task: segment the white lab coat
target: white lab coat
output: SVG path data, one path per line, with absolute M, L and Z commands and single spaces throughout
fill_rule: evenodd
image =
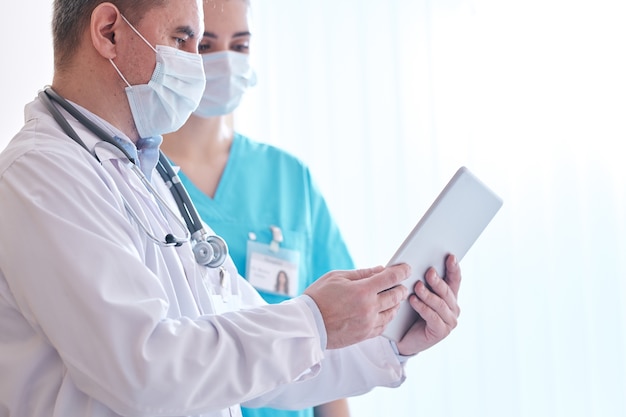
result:
M 376 338 L 345 349 L 326 351 L 321 347 L 326 338 L 318 310 L 307 296 L 269 307 L 237 272 L 229 258 L 225 265 L 232 278 L 232 294 L 222 293 L 217 270 L 198 266 L 188 245 L 164 248 L 153 244 L 126 212 L 122 196 L 158 238 L 170 233 L 183 235 L 177 224 L 166 216 L 136 175 L 129 168 L 129 162 L 62 111 L 88 147 L 97 153 L 101 163 L 66 136 L 38 99 L 26 106 L 26 124 L 0 157 L 0 417 L 81 416 L 240 416 L 238 403 L 248 401 L 245 405 L 300 408 L 339 398 L 364 393 L 376 386 L 398 386 L 404 379 L 403 367 L 386 339 Z M 172 198 L 155 170 L 152 181 L 175 209 Z M 123 136 L 110 125 L 99 121 L 109 132 Z

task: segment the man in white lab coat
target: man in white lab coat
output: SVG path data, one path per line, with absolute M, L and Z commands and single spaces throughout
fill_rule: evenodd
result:
M 331 272 L 312 285 L 301 297 L 269 307 L 238 274 L 229 258 L 220 269 L 196 264 L 189 241 L 177 246 L 154 243 L 167 235 L 185 235 L 166 207 L 176 205 L 160 175 L 152 175 L 162 134 L 176 130 L 196 107 L 204 87 L 201 59 L 196 53 L 202 33 L 202 3 L 198 0 L 56 0 L 53 21 L 55 72 L 52 88 L 131 156 L 131 160 L 54 102 L 37 98 L 25 108 L 25 124 L 0 157 L 0 416 L 237 416 L 240 405 L 300 408 L 366 392 L 376 386 L 399 386 L 404 379 L 403 364 L 407 358 L 441 341 L 456 325 L 459 309 L 456 299 L 462 275 L 453 255 L 447 259 L 445 280 L 430 269 L 426 277 L 431 289 L 419 282 L 409 300 L 421 317 L 397 344 L 379 336 L 408 292 L 399 283 L 409 275 L 409 266 Z M 57 107 L 83 144 L 71 139 L 50 112 L 49 105 Z

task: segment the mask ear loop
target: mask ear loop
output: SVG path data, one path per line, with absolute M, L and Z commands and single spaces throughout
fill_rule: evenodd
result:
M 141 33 L 129 22 L 124 15 L 120 13 L 121 18 L 125 21 L 134 32 L 151 48 L 155 53 L 157 52 L 155 48 L 151 45 Z
M 123 75 L 117 66 L 110 57 L 109 60 L 109 61 L 122 79 L 126 84 L 129 88 L 133 88 L 132 87 Z
M 156 53 L 157 53 L 157 51 L 145 38 L 127 19 L 124 15 L 120 13 L 121 18 L 122 18 L 135 33 Z M 109 61 L 112 65 L 116 71 L 129 88 L 133 88 L 132 87 L 125 77 L 123 75 L 117 66 L 112 59 L 113 58 L 109 58 Z

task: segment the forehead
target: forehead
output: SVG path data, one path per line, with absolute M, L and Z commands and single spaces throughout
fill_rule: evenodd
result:
M 200 35 L 203 27 L 202 0 L 170 0 L 165 2 L 163 6 L 152 8 L 141 19 L 141 26 L 152 27 L 155 32 L 170 32 L 179 28 L 186 27 L 190 29 L 195 33 Z
M 213 32 L 232 32 L 247 31 L 249 28 L 249 2 L 246 0 L 204 0 L 204 22 L 205 30 Z

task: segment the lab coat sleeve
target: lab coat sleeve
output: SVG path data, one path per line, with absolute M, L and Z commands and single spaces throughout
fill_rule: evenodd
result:
M 364 394 L 377 386 L 394 387 L 400 386 L 405 380 L 404 367 L 391 347 L 389 340 L 382 337 L 377 337 L 346 348 L 326 351 L 319 373 L 310 379 L 303 379 L 288 385 L 284 385 L 269 393 L 244 403 L 244 407 L 269 407 L 285 409 L 301 409 L 337 399 Z

